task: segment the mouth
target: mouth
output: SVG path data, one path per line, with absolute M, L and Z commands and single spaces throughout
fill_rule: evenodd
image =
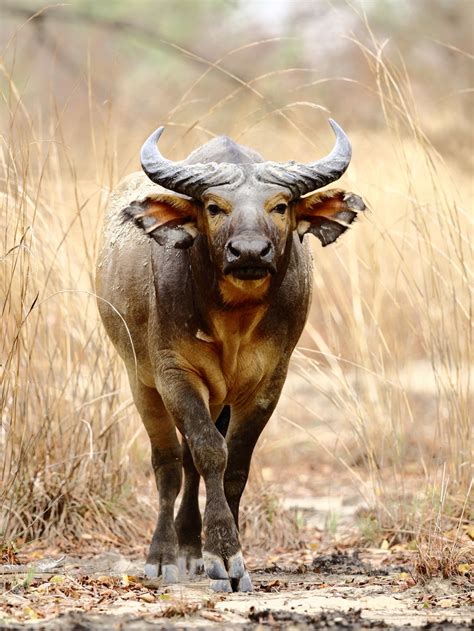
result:
M 270 274 L 271 270 L 265 267 L 239 267 L 241 268 L 236 268 L 229 271 L 231 275 L 240 280 L 257 280 L 265 278 L 266 276 Z

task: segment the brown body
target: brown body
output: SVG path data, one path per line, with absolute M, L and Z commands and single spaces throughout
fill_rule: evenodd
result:
M 327 217 L 337 218 L 364 209 L 360 199 L 337 190 L 294 201 L 287 188 L 255 180 L 245 165 L 263 162 L 258 155 L 223 138 L 190 156 L 188 164 L 221 161 L 241 165 L 243 180 L 236 185 L 208 187 L 198 199 L 171 194 L 139 173 L 126 178 L 111 197 L 97 271 L 98 307 L 107 332 L 126 365 L 134 400 L 150 438 L 160 501 L 159 519 L 144 571 L 151 577 L 161 572 L 166 583 L 178 579 L 177 565 L 196 572 L 203 564 L 215 590 L 248 590 L 252 586 L 242 558 L 238 535 L 238 511 L 256 441 L 278 402 L 291 355 L 304 326 L 310 300 L 312 276 L 309 252 L 302 240 L 303 232 L 320 230 Z M 206 487 L 206 508 L 204 516 L 204 556 L 201 551 L 201 517 L 198 505 L 198 488 L 201 475 Z M 176 518 L 173 505 L 181 486 L 183 467 L 185 476 L 183 500 Z

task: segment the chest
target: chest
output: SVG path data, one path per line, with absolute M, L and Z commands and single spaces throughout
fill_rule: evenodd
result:
M 198 330 L 192 342 L 188 342 L 187 348 L 183 350 L 194 369 L 201 376 L 209 393 L 210 405 L 233 404 L 252 396 L 267 377 L 272 374 L 279 362 L 280 350 L 273 336 L 266 335 L 259 326 L 262 314 L 252 318 L 239 314 L 225 314 L 214 318 L 209 334 Z

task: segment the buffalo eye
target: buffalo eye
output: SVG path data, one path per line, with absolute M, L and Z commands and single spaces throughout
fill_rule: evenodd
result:
M 286 212 L 287 208 L 287 204 L 283 203 L 278 203 L 271 211 L 282 215 Z
M 208 204 L 207 209 L 208 213 L 213 217 L 214 217 L 224 212 L 223 209 L 216 204 Z

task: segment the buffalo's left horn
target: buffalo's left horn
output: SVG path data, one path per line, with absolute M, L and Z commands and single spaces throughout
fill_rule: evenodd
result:
M 199 164 L 186 164 L 182 161 L 174 162 L 163 157 L 157 147 L 157 143 L 164 129 L 163 125 L 152 133 L 142 146 L 140 157 L 143 170 L 153 182 L 173 191 L 198 199 L 207 188 L 231 183 L 242 175 L 232 164 L 219 164 L 215 162 Z
M 330 119 L 329 122 L 336 136 L 336 142 L 332 151 L 324 158 L 312 163 L 304 164 L 291 161 L 287 163 L 267 162 L 256 165 L 258 179 L 265 182 L 287 187 L 291 190 L 294 199 L 333 182 L 341 177 L 349 165 L 352 153 L 350 141 L 344 131 L 334 120 Z

